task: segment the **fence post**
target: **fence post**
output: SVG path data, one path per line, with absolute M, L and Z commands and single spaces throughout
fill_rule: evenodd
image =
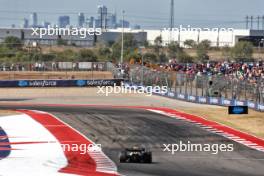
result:
M 188 81 L 187 74 L 185 74 L 185 94 L 187 94 L 187 85 Z
M 193 90 L 192 92 L 193 86 L 193 75 L 191 73 L 190 85 L 191 83 L 190 87 L 191 85 L 190 94 L 190 95 L 194 95 L 192 94 Z
M 182 78 L 183 74 L 181 72 L 180 77 L 180 95 L 182 92 L 182 82 L 183 84 Z
M 245 81 L 244 84 L 244 99 L 247 100 L 247 85 Z
M 200 96 L 204 96 L 204 76 L 201 77 L 202 79 L 201 83 L 202 81 L 202 90 L 201 94 L 203 94 Z
M 197 85 L 198 81 L 198 75 L 195 75 L 195 93 L 196 95 L 194 96 L 198 96 L 198 83 Z

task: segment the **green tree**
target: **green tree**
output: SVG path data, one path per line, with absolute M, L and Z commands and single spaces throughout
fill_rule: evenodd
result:
M 45 53 L 47 54 L 42 54 L 41 57 L 41 61 L 48 62 L 57 60 L 56 59 L 56 55 L 51 53 Z
M 117 42 L 113 44 L 112 47 L 112 57 L 111 55 L 112 61 L 116 61 L 115 62 L 120 58 L 121 54 L 121 44 Z
M 162 52 L 159 56 L 159 61 L 162 65 L 163 64 L 168 62 L 168 58 L 165 53 Z
M 151 45 L 150 44 L 147 40 L 145 41 L 144 41 L 143 45 L 146 49 L 147 48 Z
M 189 48 L 195 48 L 197 45 L 195 41 L 191 39 L 186 40 L 184 42 L 184 46 L 188 47 Z
M 168 54 L 170 58 L 176 58 L 178 53 L 182 52 L 183 50 L 177 42 L 171 42 L 168 46 Z
M 128 58 L 127 56 L 134 52 L 137 47 L 137 42 L 134 38 L 134 35 L 132 34 L 124 34 L 124 58 Z M 112 59 L 113 61 L 117 61 L 121 56 L 121 50 L 122 38 L 120 37 L 112 46 Z
M 8 58 L 13 57 L 17 54 L 16 53 L 14 49 L 10 49 L 6 47 L 4 45 L 0 47 L 0 57 L 2 58 L 7 57 Z
M 66 40 L 60 38 L 58 39 L 57 40 L 57 45 L 61 46 L 65 46 L 69 44 L 68 43 Z
M 168 45 L 168 54 L 170 58 L 176 58 L 178 62 L 185 63 L 191 63 L 193 62 L 193 58 L 184 51 L 177 42 L 173 42 Z
M 230 47 L 226 45 L 227 46 L 225 46 L 221 49 L 222 53 L 222 56 L 226 58 L 229 58 L 231 55 L 231 48 Z
M 193 63 L 194 58 L 187 54 L 186 52 L 182 51 L 178 53 L 177 54 L 177 58 L 178 62 L 183 63 Z
M 137 48 L 137 42 L 134 38 L 134 35 L 132 34 L 125 34 L 124 37 L 124 49 L 126 50 L 130 49 L 135 50 L 133 49 Z M 121 44 L 121 39 L 119 41 Z
M 209 50 L 211 45 L 211 41 L 207 40 L 202 40 L 199 44 L 199 46 L 207 50 Z
M 6 37 L 4 41 L 4 44 L 6 48 L 11 49 L 21 49 L 23 44 L 22 45 L 22 41 L 18 38 L 13 36 L 8 36 L 10 37 Z
M 110 48 L 106 47 L 100 47 L 98 51 L 99 57 L 100 55 L 100 60 L 109 61 L 110 58 L 112 53 Z
M 253 50 L 253 44 L 249 42 L 243 41 L 236 43 L 236 45 L 232 48 L 231 53 L 232 51 L 232 58 L 233 58 L 237 61 L 248 61 L 252 60 Z
M 157 63 L 158 62 L 158 58 L 156 54 L 152 53 L 148 53 L 150 52 L 144 54 L 144 62 Z
M 114 41 L 110 40 L 112 41 L 108 41 L 107 44 L 108 47 L 112 47 L 112 45 L 116 42 Z
M 75 61 L 77 59 L 77 55 L 74 51 L 70 49 L 67 49 L 61 52 L 58 52 L 54 53 L 56 57 L 55 56 L 56 60 L 57 61 Z
M 154 50 L 157 55 L 160 55 L 160 51 L 162 48 L 162 36 L 160 36 L 156 37 L 156 39 L 154 41 Z
M 198 61 L 203 62 L 201 63 L 205 62 L 209 60 L 209 58 L 207 50 L 206 50 L 203 48 L 198 46 L 197 51 L 197 57 Z
M 30 61 L 30 54 L 26 53 L 22 51 L 17 51 L 15 57 L 12 58 L 13 62 L 25 62 Z
M 81 49 L 79 52 L 78 57 L 78 61 L 83 62 L 96 62 L 98 58 L 97 58 L 96 54 L 91 50 L 89 49 Z
M 137 62 L 139 62 L 141 60 L 142 56 L 137 52 L 131 52 L 133 53 L 128 53 L 130 54 L 126 55 L 125 59 L 128 61 L 132 59 L 133 59 Z
M 208 40 L 204 40 L 202 41 L 197 45 L 197 49 L 196 54 L 197 52 L 197 57 L 198 61 L 203 62 L 205 62 L 209 60 L 208 51 L 210 48 L 211 42 Z

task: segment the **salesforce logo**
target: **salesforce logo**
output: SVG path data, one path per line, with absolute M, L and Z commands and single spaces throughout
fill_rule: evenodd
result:
M 244 113 L 245 109 L 242 107 L 234 107 L 232 111 L 234 114 L 240 114 Z
M 86 81 L 84 80 L 78 80 L 77 83 L 78 86 L 85 86 L 86 85 Z
M 19 81 L 18 84 L 20 87 L 24 87 L 28 86 L 28 81 Z

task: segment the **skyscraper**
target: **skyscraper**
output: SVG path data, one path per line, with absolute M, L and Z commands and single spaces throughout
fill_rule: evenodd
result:
M 46 21 L 44 21 L 43 20 L 42 25 L 44 28 L 48 28 L 50 25 L 51 27 L 51 23 Z
M 93 28 L 93 27 L 97 27 L 95 23 L 95 18 L 92 16 L 91 16 L 88 21 L 88 27 Z
M 120 27 L 129 28 L 130 26 L 130 22 L 125 20 L 123 21 L 124 20 L 119 20 L 119 21 L 118 27 L 122 28 Z
M 100 27 L 103 28 L 107 28 L 107 14 L 108 16 L 107 11 L 107 7 L 103 5 L 99 6 L 98 7 L 98 13 L 97 11 L 98 15 L 98 19 L 100 22 Z
M 115 29 L 117 26 L 117 20 L 116 13 L 109 15 L 108 23 L 108 27 L 112 29 Z
M 85 22 L 85 18 L 84 13 L 79 13 L 78 16 L 78 27 L 84 27 Z
M 38 20 L 37 13 L 35 12 L 31 14 L 30 17 L 31 26 L 33 27 L 37 27 L 38 25 Z
M 22 28 L 28 28 L 29 26 L 29 20 L 26 18 L 24 18 L 23 21 Z
M 70 26 L 70 17 L 68 16 L 59 16 L 58 21 L 58 26 L 61 28 L 66 28 L 69 24 Z

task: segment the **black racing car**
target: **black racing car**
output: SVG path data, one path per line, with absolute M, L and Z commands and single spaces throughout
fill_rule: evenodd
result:
M 120 163 L 152 163 L 152 152 L 148 151 L 147 152 L 145 148 L 132 147 L 134 148 L 128 148 L 121 152 L 119 157 L 120 161 Z

